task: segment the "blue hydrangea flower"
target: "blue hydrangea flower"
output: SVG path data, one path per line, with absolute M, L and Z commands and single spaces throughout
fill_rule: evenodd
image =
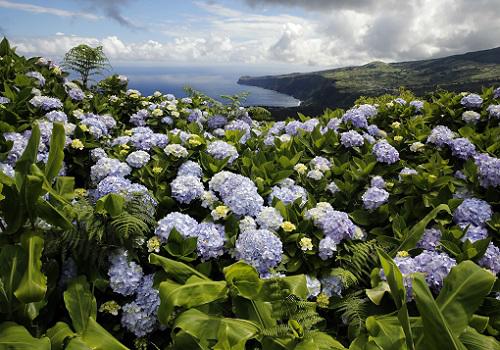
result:
M 131 153 L 127 156 L 126 161 L 131 167 L 136 168 L 141 168 L 146 165 L 149 161 L 150 160 L 150 156 L 147 152 L 140 150 Z
M 344 147 L 349 148 L 354 147 L 361 146 L 364 144 L 364 140 L 363 136 L 356 131 L 352 130 L 349 131 L 341 133 L 341 143 Z
M 321 171 L 317 169 L 312 169 L 314 170 L 310 170 L 307 174 L 307 177 L 314 180 L 318 181 L 322 179 L 324 175 Z
M 34 96 L 29 102 L 35 107 L 40 108 L 45 111 L 49 111 L 55 109 L 59 109 L 63 107 L 63 105 L 61 101 L 57 98 L 50 97 L 46 96 Z
M 293 120 L 293 121 L 288 122 L 285 128 L 286 134 L 290 136 L 294 136 L 298 134 L 299 132 L 299 130 L 304 130 L 304 126 L 303 123 L 297 120 Z
M 317 156 L 311 160 L 310 163 L 311 168 L 319 170 L 322 172 L 325 172 L 329 170 L 331 166 L 331 162 L 327 159 L 323 157 L 319 156 Z
M 242 260 L 256 268 L 257 271 L 262 274 L 268 273 L 270 269 L 275 267 L 280 263 L 283 253 L 281 240 L 270 231 L 263 229 L 259 230 L 248 230 L 240 233 L 235 245 L 236 253 L 236 258 Z
M 459 223 L 470 223 L 479 226 L 483 226 L 486 222 L 490 220 L 492 215 L 492 211 L 491 207 L 488 202 L 480 199 L 474 198 L 468 198 L 463 201 L 455 210 L 453 214 L 453 218 L 454 222 Z
M 184 204 L 188 204 L 197 199 L 201 198 L 205 190 L 203 185 L 199 178 L 189 175 L 183 176 L 177 176 L 171 183 L 171 191 L 172 197 L 180 203 Z
M 143 276 L 142 268 L 137 263 L 128 260 L 128 252 L 123 250 L 119 250 L 111 256 L 110 261 L 111 265 L 108 271 L 109 281 L 110 286 L 114 292 L 126 296 L 134 294 L 137 288 L 138 288 Z
M 410 102 L 410 105 L 414 107 L 417 112 L 421 111 L 422 110 L 424 106 L 424 102 L 419 100 L 414 100 Z
M 405 99 L 401 98 L 397 98 L 392 101 L 395 103 L 401 105 L 406 105 L 407 101 Z
M 500 119 L 500 105 L 491 105 L 487 108 L 487 112 L 488 112 L 490 117 L 498 119 Z
M 426 250 L 433 251 L 438 247 L 442 234 L 442 232 L 437 228 L 428 228 L 430 229 L 425 229 L 423 234 L 416 246 L 417 248 L 421 248 Z
M 133 333 L 136 337 L 143 337 L 147 335 L 155 330 L 157 325 L 157 319 L 156 315 L 152 315 L 147 313 L 144 309 L 135 302 L 131 302 L 124 305 L 122 307 L 121 325 L 128 331 Z
M 392 164 L 399 161 L 399 152 L 385 140 L 379 140 L 373 147 L 372 153 L 374 154 L 378 162 L 388 164 Z
M 229 158 L 229 163 L 231 163 L 239 157 L 237 149 L 233 146 L 224 141 L 219 140 L 209 143 L 207 147 L 207 151 L 210 155 L 216 159 L 221 160 Z
M 362 196 L 363 204 L 365 209 L 372 211 L 376 209 L 382 205 L 382 204 L 386 203 L 389 197 L 389 193 L 385 190 L 380 188 L 374 187 L 370 187 Z
M 68 91 L 68 96 L 74 101 L 80 101 L 84 100 L 85 96 L 85 94 L 82 90 L 78 88 L 77 90 L 76 88 Z
M 424 250 L 423 252 L 414 258 L 414 261 L 416 272 L 420 272 L 425 275 L 425 279 L 430 288 L 437 293 L 442 287 L 444 278 L 448 275 L 452 267 L 456 266 L 456 261 L 445 253 L 441 253 L 434 251 L 430 251 Z
M 130 174 L 132 169 L 125 163 L 118 160 L 118 159 L 103 157 L 98 160 L 96 164 L 91 167 L 91 179 L 95 184 L 108 176 L 113 176 L 124 177 Z
M 307 192 L 302 186 L 296 185 L 292 179 L 286 179 L 279 184 L 271 188 L 271 193 L 267 202 L 272 203 L 273 199 L 276 198 L 281 201 L 286 205 L 293 203 L 300 198 L 301 200 L 300 206 L 304 206 L 307 201 Z M 286 182 L 285 180 L 290 180 Z
M 321 278 L 322 291 L 326 296 L 331 297 L 333 296 L 342 297 L 343 284 L 341 278 L 337 276 L 329 276 Z
M 146 121 L 150 116 L 150 115 L 149 111 L 145 109 L 141 109 L 135 113 L 130 116 L 129 122 L 134 125 L 137 126 L 144 126 L 146 125 Z
M 168 144 L 164 149 L 165 154 L 172 156 L 176 158 L 184 158 L 188 156 L 189 154 L 187 149 L 183 146 L 179 144 Z
M 2 105 L 10 103 L 10 99 L 6 97 L 2 96 L 0 96 L 0 105 Z
M 461 104 L 467 108 L 480 108 L 483 102 L 483 100 L 479 95 L 475 94 L 467 94 L 469 95 L 463 97 L 461 100 Z
M 40 72 L 35 71 L 31 71 L 26 73 L 26 76 L 36 79 L 39 86 L 43 87 L 45 85 L 46 81 L 44 77 Z
M 197 239 L 197 255 L 204 261 L 208 260 L 212 258 L 217 258 L 224 254 L 225 235 L 224 226 L 222 225 L 209 222 L 198 224 L 196 233 Z
M 474 144 L 473 144 L 466 138 L 458 138 L 451 140 L 449 143 L 452 153 L 452 155 L 464 160 L 466 160 L 472 157 L 476 154 L 476 150 Z
M 240 143 L 246 143 L 246 142 L 251 136 L 251 129 L 249 125 L 245 122 L 241 120 L 233 120 L 224 127 L 225 130 L 233 130 L 244 131 L 244 134 L 240 140 Z
M 358 112 L 362 113 L 366 118 L 371 118 L 377 115 L 378 111 L 376 106 L 368 104 L 362 104 L 356 108 Z
M 2 172 L 6 175 L 10 177 L 14 177 L 15 176 L 15 172 L 13 167 L 11 165 L 3 163 L 0 163 L 0 172 Z
M 447 127 L 445 126 L 439 125 L 435 127 L 434 127 L 431 132 L 427 139 L 427 143 L 430 143 L 435 145 L 439 147 L 442 147 L 448 144 L 455 136 L 453 132 Z
M 321 291 L 321 282 L 315 277 L 310 275 L 306 275 L 306 284 L 308 291 L 308 298 L 310 298 L 315 297 L 319 295 Z
M 340 190 L 334 181 L 332 181 L 327 185 L 326 190 L 330 192 L 332 195 L 340 191 Z
M 89 132 L 94 138 L 99 139 L 104 136 L 109 134 L 108 133 L 108 128 L 103 120 L 100 119 L 95 117 L 91 117 L 83 119 L 80 123 L 87 127 Z
M 13 132 L 9 132 L 3 134 L 6 140 L 13 142 L 12 147 L 9 152 L 7 157 L 7 161 L 9 165 L 14 165 L 20 157 L 24 151 L 27 145 L 29 137 L 28 134 L 22 134 Z
M 385 188 L 386 184 L 383 178 L 382 177 L 377 175 L 377 176 L 372 177 L 370 184 L 370 187 L 376 187 L 381 189 Z
M 207 120 L 207 125 L 209 129 L 214 130 L 212 129 L 224 128 L 224 127 L 228 122 L 227 118 L 225 116 L 219 115 L 214 115 Z
M 202 169 L 199 164 L 190 160 L 189 160 L 185 162 L 179 167 L 177 174 L 177 176 L 187 176 L 187 175 L 196 177 L 201 179 L 202 175 L 203 174 Z
M 135 303 L 142 308 L 143 311 L 150 315 L 156 315 L 157 311 L 159 307 L 160 303 L 159 291 L 153 287 L 154 278 L 154 274 L 144 275 L 137 289 Z
M 323 260 L 326 260 L 330 258 L 334 255 L 337 250 L 337 243 L 330 237 L 328 236 L 320 240 L 318 249 L 319 253 L 319 257 Z
M 399 181 L 402 181 L 404 177 L 408 176 L 417 175 L 418 173 L 415 169 L 411 169 L 411 168 L 406 167 L 402 169 L 399 174 Z
M 366 129 L 368 126 L 368 122 L 365 115 L 360 111 L 357 109 L 350 109 L 344 114 L 342 118 L 342 122 L 346 124 L 350 122 L 354 127 Z
M 175 228 L 182 236 L 187 237 L 195 237 L 197 232 L 198 226 L 198 222 L 194 219 L 188 215 L 182 213 L 176 212 L 172 212 L 160 220 L 158 222 L 157 226 L 155 230 L 155 235 L 159 237 L 162 242 L 167 242 L 169 236 L 172 229 Z
M 493 96 L 495 99 L 500 98 L 500 86 L 498 89 L 497 87 L 494 91 Z
M 337 132 L 339 127 L 342 122 L 342 120 L 338 118 L 331 118 L 327 124 L 327 128 L 336 132 Z
M 307 211 L 305 217 L 307 219 L 312 219 L 315 226 L 322 230 L 326 236 L 332 238 L 336 244 L 340 243 L 343 239 L 353 239 L 356 229 L 354 224 L 350 219 L 347 213 L 334 210 L 330 204 L 326 202 L 320 202 L 313 208 Z
M 257 229 L 257 225 L 255 221 L 252 217 L 248 216 L 246 216 L 240 220 L 238 225 L 241 233 L 242 232 L 249 230 L 255 230 Z
M 94 162 L 98 162 L 101 158 L 107 158 L 107 155 L 104 149 L 103 149 L 99 147 L 97 148 L 95 148 L 90 151 L 90 157 Z
M 468 240 L 472 242 L 474 242 L 478 240 L 486 239 L 488 236 L 488 229 L 482 226 L 477 226 L 472 224 L 466 223 L 461 223 L 459 224 L 458 224 L 461 229 L 465 231 L 466 230 L 465 234 L 462 236 L 461 240 L 464 241 Z
M 385 137 L 386 135 L 387 134 L 376 125 L 374 124 L 370 124 L 372 125 L 368 125 L 367 130 L 368 134 L 374 137 Z
M 491 270 L 494 275 L 498 275 L 500 272 L 500 249 L 490 242 L 488 246 L 484 255 L 483 256 L 478 262 L 479 265 L 488 269 Z
M 496 187 L 500 186 L 500 159 L 492 157 L 487 154 L 479 154 L 474 157 L 475 163 L 477 167 L 478 173 L 478 178 L 481 186 L 486 188 L 491 187 Z
M 261 210 L 264 202 L 262 198 L 258 193 L 255 184 L 248 178 L 241 175 L 232 173 L 227 171 L 222 171 L 213 176 L 209 183 L 210 190 L 219 194 L 222 200 L 235 214 L 245 216 L 245 215 L 256 216 Z
M 260 226 L 260 228 L 272 230 L 276 230 L 280 227 L 283 222 L 283 218 L 280 212 L 276 208 L 272 207 L 263 207 L 261 211 L 258 215 L 256 219 L 256 223 Z
M 67 118 L 67 114 L 62 111 L 52 111 L 45 114 L 45 118 L 51 122 L 57 122 L 66 123 L 68 119 Z

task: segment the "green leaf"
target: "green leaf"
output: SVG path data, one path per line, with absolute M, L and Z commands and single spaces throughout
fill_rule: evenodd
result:
M 19 159 L 16 163 L 15 170 L 24 176 L 27 175 L 30 169 L 31 165 L 36 162 L 39 144 L 40 138 L 40 130 L 37 122 L 32 126 L 31 136 L 25 149 L 23 153 Z
M 51 350 L 51 346 L 49 338 L 45 337 L 38 339 L 33 337 L 24 327 L 17 324 L 13 322 L 5 322 L 0 325 L 0 349 L 3 350 Z
M 65 339 L 74 337 L 76 335 L 73 331 L 69 326 L 69 325 L 63 322 L 57 322 L 55 326 L 47 330 L 47 335 L 50 339 L 51 345 L 51 350 L 64 350 Z
M 447 204 L 441 204 L 430 212 L 421 220 L 414 226 L 411 229 L 402 241 L 400 245 L 396 250 L 392 252 L 394 254 L 399 251 L 403 251 L 408 250 L 414 248 L 417 243 L 420 239 L 425 229 L 429 222 L 436 218 L 439 213 L 444 211 L 451 215 L 451 212 Z
M 370 289 L 366 289 L 365 291 L 368 297 L 374 304 L 379 305 L 380 305 L 381 302 L 386 292 L 390 292 L 390 288 L 388 283 L 386 282 L 381 282 L 374 288 Z
M 41 270 L 42 266 L 41 257 L 44 243 L 44 239 L 32 232 L 23 234 L 21 238 L 21 246 L 27 254 L 27 265 L 26 270 L 17 288 L 14 293 L 18 300 L 26 304 L 43 300 L 47 289 L 47 279 Z
M 211 281 L 208 277 L 198 271 L 187 265 L 181 262 L 166 258 L 156 254 L 149 254 L 149 263 L 162 267 L 166 273 L 168 277 L 180 283 L 184 283 L 192 276 L 196 276 L 201 279 L 206 279 L 204 280 Z
M 62 165 L 63 164 L 65 140 L 66 140 L 65 131 L 63 124 L 59 123 L 54 123 L 50 143 L 50 149 L 48 158 L 47 163 L 45 167 L 45 175 L 48 181 L 51 182 L 57 176 Z
M 107 213 L 113 218 L 121 214 L 123 211 L 125 200 L 123 196 L 117 194 L 111 193 L 100 198 L 96 203 L 96 211 L 102 213 Z
M 186 260 L 190 261 L 195 260 L 195 257 L 189 259 L 185 259 L 194 252 L 197 246 L 197 237 L 185 237 L 180 234 L 174 227 L 170 233 L 165 249 L 173 256 L 179 258 L 185 258 L 182 260 Z
M 383 350 L 403 350 L 407 349 L 405 342 L 405 335 L 398 319 L 392 316 L 369 316 L 366 321 L 366 327 L 369 334 L 369 340 L 373 342 Z
M 495 339 L 494 337 L 488 336 L 481 334 L 471 327 L 467 327 L 464 332 L 460 335 L 460 339 L 465 346 L 469 350 L 500 350 L 500 342 Z
M 470 261 L 464 261 L 452 269 L 449 275 L 445 278 L 442 290 L 435 301 L 444 317 L 448 322 L 449 327 L 454 334 L 461 334 L 468 325 L 473 314 L 481 304 L 484 298 L 488 295 L 492 288 L 495 281 L 495 276 Z
M 196 309 L 191 309 L 182 313 L 176 318 L 172 333 L 175 346 L 177 338 L 173 336 L 180 330 L 188 334 L 195 339 L 200 348 L 205 350 L 218 349 L 245 350 L 245 344 L 250 339 L 256 338 L 260 330 L 256 324 L 250 321 L 236 318 L 226 318 L 208 315 Z M 218 342 L 212 347 L 214 340 Z
M 413 280 L 413 284 L 412 285 L 415 296 L 417 307 L 420 313 L 424 329 L 423 336 L 424 346 L 430 349 L 467 350 L 458 338 L 459 334 L 454 334 L 445 317 L 439 308 L 430 291 L 422 275 L 417 275 Z M 420 344 L 420 341 L 416 342 Z
M 346 350 L 346 348 L 339 342 L 329 335 L 323 332 L 315 331 L 308 334 L 307 338 L 296 346 L 293 350 Z
M 26 267 L 26 258 L 23 250 L 20 246 L 6 245 L 1 248 L 0 255 L 0 311 L 10 314 L 15 303 L 14 294 L 13 294 L 20 282 Z
M 87 326 L 81 337 L 84 343 L 89 346 L 92 350 L 130 350 L 122 344 L 114 337 L 100 325 L 98 324 L 94 318 L 90 317 L 87 322 Z
M 73 327 L 78 333 L 82 333 L 86 328 L 89 317 L 90 318 L 96 319 L 97 311 L 97 307 L 96 300 L 91 291 L 85 276 L 79 276 L 79 277 L 71 281 L 70 285 L 64 293 L 64 300 L 66 308 L 71 318 Z
M 167 324 L 172 313 L 176 307 L 184 307 L 189 308 L 206 304 L 227 297 L 227 285 L 225 281 L 213 281 L 200 278 L 196 276 L 191 276 L 183 286 L 168 280 L 160 283 L 159 290 L 161 304 L 158 311 L 158 318 L 162 323 Z

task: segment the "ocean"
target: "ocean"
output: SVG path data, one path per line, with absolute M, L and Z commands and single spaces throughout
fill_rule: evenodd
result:
M 114 73 L 126 75 L 129 80 L 129 88 L 140 90 L 145 95 L 149 95 L 158 90 L 164 93 L 171 93 L 178 97 L 187 97 L 183 87 L 188 86 L 220 101 L 225 101 L 219 96 L 226 95 L 233 95 L 248 92 L 249 94 L 243 105 L 253 105 L 283 107 L 292 107 L 300 105 L 300 101 L 290 96 L 273 91 L 257 87 L 241 85 L 237 84 L 238 78 L 243 75 L 263 75 L 265 71 L 257 70 L 250 70 L 242 71 L 241 68 L 231 67 L 114 67 Z

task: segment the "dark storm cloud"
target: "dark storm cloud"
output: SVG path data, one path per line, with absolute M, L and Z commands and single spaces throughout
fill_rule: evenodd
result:
M 122 15 L 122 9 L 131 1 L 127 0 L 77 0 L 80 2 L 89 4 L 91 9 L 96 10 L 101 12 L 108 17 L 116 21 L 123 26 L 128 27 L 134 29 L 139 29 L 140 27 L 133 23 Z

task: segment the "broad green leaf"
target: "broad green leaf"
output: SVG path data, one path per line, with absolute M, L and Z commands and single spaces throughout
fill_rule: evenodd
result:
M 382 349 L 387 350 L 403 350 L 407 349 L 405 341 L 405 335 L 398 318 L 391 316 L 369 316 L 366 321 L 366 327 L 369 334 L 369 340 L 372 341 Z
M 149 254 L 149 263 L 162 267 L 166 273 L 168 277 L 180 283 L 184 283 L 192 276 L 196 276 L 201 279 L 211 281 L 208 277 L 198 271 L 187 265 L 181 262 L 166 258 L 156 254 Z
M 458 338 L 459 334 L 454 334 L 445 317 L 439 308 L 428 287 L 423 276 L 417 275 L 413 280 L 413 284 L 412 285 L 416 300 L 417 307 L 421 316 L 424 330 L 423 335 L 423 339 L 424 345 L 417 348 L 458 350 L 466 350 L 465 346 L 460 341 Z M 420 340 L 418 343 L 421 344 Z
M 460 339 L 465 346 L 469 350 L 500 350 L 500 342 L 495 339 L 494 337 L 488 336 L 481 334 L 471 327 L 467 327 L 464 332 L 460 335 Z
M 323 332 L 315 331 L 308 334 L 307 338 L 296 346 L 293 350 L 346 350 L 346 348 L 339 342 L 329 335 Z
M 71 281 L 70 285 L 64 293 L 64 300 L 66 308 L 71 318 L 73 327 L 78 333 L 82 333 L 86 328 L 89 317 L 95 319 L 97 314 L 97 307 L 96 300 L 91 291 L 85 276 L 79 276 L 79 277 Z
M 69 342 L 67 346 L 64 350 L 94 350 L 86 344 L 82 339 L 82 338 L 78 336 L 73 338 L 69 341 Z
M 15 169 L 18 172 L 23 176 L 27 175 L 30 169 L 31 165 L 36 162 L 39 144 L 40 138 L 40 130 L 37 122 L 32 126 L 31 136 L 25 149 L 23 153 L 19 159 L 16 164 Z
M 100 198 L 96 203 L 96 211 L 99 212 L 108 213 L 111 217 L 115 217 L 122 213 L 125 201 L 125 199 L 123 196 L 116 194 L 112 193 L 107 195 Z
M 207 350 L 212 349 L 219 349 L 244 350 L 246 342 L 250 339 L 258 337 L 259 327 L 253 322 L 246 320 L 234 318 L 226 318 L 208 315 L 196 309 L 191 309 L 184 312 L 177 317 L 173 329 L 173 334 L 179 330 L 181 330 L 190 335 L 196 340 L 201 349 Z M 213 348 L 210 345 L 214 339 L 219 341 Z M 230 347 L 222 347 L 223 343 Z
M 14 293 L 18 300 L 26 304 L 40 301 L 44 298 L 47 290 L 47 279 L 41 270 L 42 266 L 41 257 L 43 249 L 44 239 L 32 232 L 21 235 L 21 245 L 27 255 L 27 264 L 25 272 L 17 288 Z
M 430 212 L 421 220 L 414 226 L 410 230 L 403 240 L 398 248 L 393 252 L 394 254 L 399 251 L 403 251 L 408 250 L 414 248 L 417 243 L 420 239 L 425 229 L 429 222 L 435 219 L 439 213 L 444 211 L 451 215 L 450 208 L 445 204 L 441 204 Z
M 90 316 L 87 322 L 87 326 L 81 337 L 83 342 L 88 345 L 90 349 L 95 350 L 130 350 L 122 344 L 105 329 L 100 325 Z
M 366 289 L 365 291 L 368 297 L 374 304 L 379 305 L 380 305 L 381 302 L 386 292 L 390 292 L 390 288 L 388 283 L 386 282 L 381 282 L 375 287 L 370 289 Z
M 435 301 L 449 325 L 452 332 L 456 334 L 461 334 L 468 325 L 473 314 L 481 304 L 483 300 L 489 293 L 492 288 L 495 281 L 495 276 L 489 272 L 470 261 L 465 261 L 451 269 L 450 273 L 444 280 L 443 288 Z
M 14 292 L 20 282 L 26 267 L 26 258 L 23 250 L 20 246 L 6 245 L 1 248 L 0 255 L 0 310 L 4 313 L 10 314 L 15 305 Z
M 55 206 L 46 200 L 40 199 L 37 205 L 37 212 L 39 217 L 42 218 L 50 224 L 61 228 L 68 229 L 73 229 L 73 224 L 64 213 Z
M 63 163 L 64 155 L 64 147 L 66 138 L 64 126 L 60 123 L 54 123 L 50 142 L 50 147 L 48 159 L 45 168 L 45 176 L 50 183 L 58 174 L 61 167 Z
M 47 330 L 47 336 L 49 337 L 51 344 L 51 350 L 64 350 L 65 339 L 73 337 L 77 335 L 74 332 L 69 326 L 69 325 L 63 322 L 57 322 L 54 326 Z
M 33 337 L 24 327 L 17 324 L 13 322 L 5 322 L 0 325 L 0 350 L 51 350 L 51 346 L 49 338 L 45 337 L 38 339 Z
M 171 281 L 160 282 L 159 291 L 161 303 L 158 312 L 158 316 L 161 322 L 165 324 L 167 323 L 175 307 L 184 307 L 189 308 L 206 304 L 221 299 L 226 298 L 227 294 L 227 285 L 225 281 L 213 281 L 199 278 L 196 276 L 191 276 L 186 282 L 183 286 Z

